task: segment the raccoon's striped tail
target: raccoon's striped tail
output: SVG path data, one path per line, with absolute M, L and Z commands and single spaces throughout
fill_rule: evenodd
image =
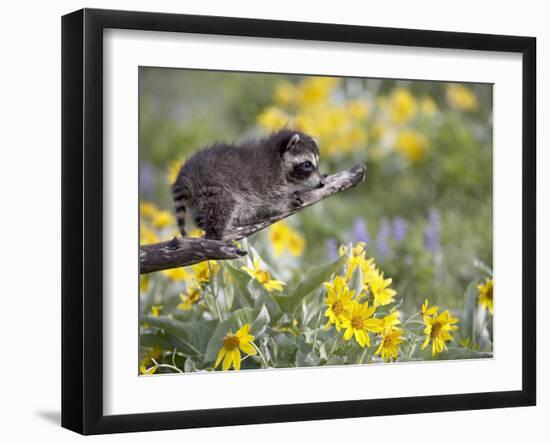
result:
M 172 189 L 175 206 L 175 213 L 176 219 L 180 233 L 184 237 L 186 236 L 185 227 L 185 223 L 186 209 L 187 205 L 190 195 L 189 190 L 183 180 L 179 180 L 173 185 Z

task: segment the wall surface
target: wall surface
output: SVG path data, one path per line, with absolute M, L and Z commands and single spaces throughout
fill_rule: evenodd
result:
M 274 2 L 217 1 L 185 2 L 123 0 L 55 1 L 47 2 L 7 2 L 2 9 L 0 86 L 1 139 L 0 188 L 2 207 L 2 276 L 1 295 L 3 315 L 0 325 L 4 356 L 0 365 L 0 401 L 2 424 L 0 431 L 3 441 L 26 441 L 35 438 L 45 441 L 71 441 L 83 438 L 59 427 L 60 403 L 60 23 L 61 15 L 83 7 L 144 10 L 382 26 L 536 36 L 538 41 L 538 147 L 541 155 L 546 130 L 542 123 L 550 120 L 550 93 L 541 80 L 550 76 L 550 36 L 544 2 L 484 2 L 467 0 L 452 4 L 435 1 L 362 2 L 343 0 L 336 2 L 301 2 L 286 0 Z M 95 441 L 119 440 L 134 441 L 220 441 L 297 441 L 301 439 L 336 442 L 353 440 L 400 439 L 409 442 L 425 441 L 460 442 L 465 440 L 516 441 L 536 436 L 543 441 L 548 432 L 547 419 L 550 413 L 550 389 L 545 377 L 539 377 L 538 407 L 512 409 L 253 426 L 97 437 Z M 542 315 L 549 303 L 540 295 L 550 291 L 550 281 L 539 278 L 539 375 L 548 370 L 550 330 Z M 549 234 L 539 230 L 539 273 L 549 266 Z M 539 192 L 548 196 L 548 178 L 542 178 L 542 167 L 549 171 L 548 156 L 539 155 Z M 539 227 L 550 223 L 549 202 L 546 198 L 545 206 L 539 207 Z M 21 297 L 32 302 L 21 303 Z

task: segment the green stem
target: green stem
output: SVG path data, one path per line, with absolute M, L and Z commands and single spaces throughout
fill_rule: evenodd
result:
M 183 373 L 184 373 L 183 371 L 176 366 L 167 364 L 160 364 L 155 361 L 157 360 L 152 359 L 153 363 L 154 363 L 155 367 L 159 368 L 166 367 L 164 368 L 169 368 L 176 371 L 176 372 Z
M 265 368 L 268 368 L 269 366 L 267 362 L 259 348 L 254 342 L 250 342 L 254 348 L 255 348 L 259 355 Z
M 317 322 L 317 327 L 315 331 L 314 338 L 313 346 L 312 350 L 314 350 L 316 349 L 318 330 L 319 330 L 321 321 L 322 309 L 319 312 Z

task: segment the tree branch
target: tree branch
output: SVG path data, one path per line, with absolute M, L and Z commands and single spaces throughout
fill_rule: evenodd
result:
M 325 178 L 325 187 L 306 191 L 300 194 L 300 204 L 284 213 L 278 214 L 250 225 L 240 226 L 227 233 L 222 240 L 214 240 L 199 238 L 178 237 L 171 240 L 149 245 L 140 246 L 140 273 L 144 274 L 161 270 L 191 265 L 206 260 L 234 259 L 246 255 L 246 251 L 241 250 L 231 243 L 253 234 L 330 196 L 353 187 L 364 180 L 366 169 L 365 165 L 357 165 L 347 170 Z

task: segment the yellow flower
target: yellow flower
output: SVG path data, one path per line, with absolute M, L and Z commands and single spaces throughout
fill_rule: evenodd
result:
M 284 81 L 277 84 L 274 95 L 274 100 L 278 106 L 290 106 L 295 102 L 297 93 L 296 88 L 290 81 Z
M 176 180 L 180 170 L 184 163 L 184 159 L 177 159 L 169 162 L 167 169 L 167 181 L 169 185 L 170 185 L 174 184 Z
M 178 268 L 174 268 L 161 271 L 163 275 L 173 281 L 183 281 L 187 280 L 190 276 L 186 269 L 182 267 Z
M 417 111 L 417 105 L 415 100 L 411 93 L 406 89 L 398 88 L 393 90 L 391 95 L 389 104 L 390 106 L 390 116 L 393 122 L 399 124 L 404 123 L 413 118 Z
M 493 279 L 487 279 L 485 283 L 477 285 L 478 292 L 478 296 L 479 304 L 488 311 L 492 314 L 494 313 L 494 304 L 493 299 L 494 283 Z
M 369 111 L 368 107 L 365 102 L 366 101 L 360 100 L 349 100 L 347 103 L 347 111 L 351 117 L 357 120 L 363 120 L 367 118 Z
M 456 325 L 459 320 L 451 316 L 450 312 L 448 310 L 438 315 L 435 312 L 432 316 L 424 315 L 424 322 L 426 326 L 424 330 L 426 337 L 421 348 L 423 350 L 427 347 L 430 341 L 432 341 L 432 356 L 433 356 L 447 349 L 445 342 L 454 340 L 450 332 L 459 329 Z
M 161 229 L 172 224 L 173 224 L 173 218 L 171 212 L 166 210 L 164 210 L 156 213 L 153 219 L 153 225 L 157 228 Z
M 272 279 L 268 271 L 261 269 L 259 259 L 254 259 L 253 264 L 254 268 L 251 268 L 244 266 L 241 269 L 248 273 L 251 277 L 256 279 L 258 281 L 270 292 L 274 290 L 282 291 L 283 287 L 285 283 L 281 281 Z
M 141 245 L 148 244 L 152 244 L 158 242 L 158 238 L 155 232 L 151 229 L 146 226 L 142 223 L 140 225 L 140 243 Z
M 345 340 L 349 340 L 354 336 L 356 341 L 361 347 L 370 347 L 370 338 L 368 332 L 381 332 L 383 323 L 380 319 L 372 317 L 376 309 L 374 306 L 370 307 L 368 306 L 368 302 L 361 304 L 356 301 L 352 301 L 349 314 L 342 319 L 342 327 L 346 329 L 343 338 Z
M 161 309 L 162 311 L 163 306 L 161 305 L 152 305 L 151 308 L 151 315 L 154 317 L 158 317 L 160 314 Z
M 181 302 L 177 307 L 178 309 L 183 310 L 190 310 L 194 304 L 195 304 L 200 300 L 201 296 L 200 288 L 197 284 L 193 283 L 186 288 L 186 293 L 180 293 L 179 295 Z
M 141 293 L 146 293 L 149 287 L 149 281 L 147 276 L 145 275 L 141 275 L 140 278 L 140 289 Z
M 363 280 L 365 280 L 370 273 L 374 268 L 374 258 L 366 259 L 365 256 L 366 252 L 365 250 L 359 254 L 356 254 L 352 248 L 352 252 L 349 259 L 348 258 L 346 273 L 345 277 L 347 281 L 350 281 L 355 271 L 358 267 L 363 271 Z
M 420 102 L 420 108 L 422 113 L 430 116 L 434 114 L 438 111 L 437 105 L 431 97 L 423 97 Z
M 397 293 L 394 289 L 389 288 L 392 282 L 392 278 L 385 279 L 383 273 L 380 273 L 377 269 L 367 275 L 367 283 L 370 290 L 374 298 L 374 306 L 383 306 L 393 302 Z
M 324 316 L 330 318 L 324 328 L 327 329 L 332 324 L 334 324 L 337 330 L 340 331 L 342 323 L 351 310 L 351 304 L 355 291 L 350 291 L 346 284 L 344 278 L 340 276 L 336 276 L 331 284 L 326 282 L 323 284 L 327 290 L 327 296 L 326 303 L 328 306 Z
M 405 130 L 398 134 L 395 144 L 396 150 L 402 155 L 411 163 L 415 163 L 423 159 L 429 147 L 428 139 L 422 134 L 409 130 Z
M 403 336 L 403 331 L 398 328 L 388 329 L 384 329 L 381 335 L 381 340 L 379 345 L 375 353 L 381 357 L 384 361 L 388 362 L 397 359 L 400 349 L 400 344 L 404 341 Z
M 141 364 L 139 369 L 141 375 L 150 375 L 154 374 L 157 370 L 157 368 L 156 366 L 152 366 L 148 368 L 147 368 L 145 364 Z
M 272 225 L 269 230 L 269 238 L 273 246 L 276 256 L 281 256 L 286 249 L 294 256 L 299 256 L 303 253 L 305 246 L 305 239 L 295 230 L 283 221 L 281 221 Z
M 194 273 L 196 280 L 203 283 L 210 281 L 211 277 L 219 270 L 219 264 L 213 260 L 205 261 L 192 265 L 192 269 Z
M 396 327 L 400 322 L 400 312 L 393 310 L 391 313 L 382 318 L 383 327 L 384 331 L 396 329 Z
M 267 130 L 272 131 L 279 130 L 287 125 L 291 124 L 291 120 L 289 116 L 283 111 L 276 107 L 272 106 L 267 108 L 260 113 L 257 118 L 258 122 L 261 126 Z
M 152 219 L 156 214 L 158 210 L 154 203 L 145 201 L 140 203 L 140 216 L 146 218 Z
M 309 77 L 301 82 L 298 89 L 298 101 L 301 106 L 310 106 L 325 102 L 328 100 L 330 94 L 339 82 L 339 79 L 330 77 Z
M 428 299 L 425 299 L 424 303 L 423 303 L 421 311 L 424 316 L 428 316 L 432 315 L 437 314 L 439 308 L 436 306 L 429 307 L 429 304 Z
M 226 371 L 231 368 L 232 365 L 235 370 L 240 370 L 241 362 L 241 351 L 248 355 L 256 355 L 257 353 L 256 348 L 251 343 L 255 337 L 249 334 L 250 324 L 247 323 L 234 334 L 229 331 L 223 339 L 223 343 L 216 360 L 214 367 L 217 368 L 223 358 L 222 370 Z
M 187 235 L 190 238 L 200 238 L 204 237 L 205 233 L 205 231 L 199 228 L 197 228 L 188 232 Z
M 475 95 L 470 89 L 463 85 L 459 84 L 452 84 L 448 86 L 446 95 L 448 103 L 453 107 L 463 111 L 474 111 L 478 109 L 478 103 L 477 99 Z

